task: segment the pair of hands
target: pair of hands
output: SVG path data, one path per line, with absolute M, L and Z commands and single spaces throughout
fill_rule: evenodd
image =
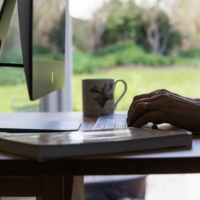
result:
M 129 127 L 133 126 L 136 127 L 140 127 L 148 123 L 148 122 L 152 122 L 156 124 L 164 123 L 168 123 L 174 126 L 184 129 L 192 131 L 200 131 L 200 99 L 195 99 L 184 97 L 180 95 L 171 92 L 163 89 L 157 90 L 153 92 L 146 94 L 135 96 L 132 102 L 128 111 L 127 123 Z

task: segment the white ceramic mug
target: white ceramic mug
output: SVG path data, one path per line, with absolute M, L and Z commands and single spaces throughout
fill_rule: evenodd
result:
M 86 116 L 98 116 L 103 113 L 113 113 L 118 103 L 124 95 L 127 89 L 127 85 L 125 81 L 120 79 L 115 81 L 115 80 L 110 78 L 107 78 L 103 79 L 82 79 L 82 91 L 83 111 L 83 115 Z M 116 86 L 117 82 L 122 82 L 124 86 L 124 89 L 122 93 L 116 101 L 114 101 L 114 93 Z

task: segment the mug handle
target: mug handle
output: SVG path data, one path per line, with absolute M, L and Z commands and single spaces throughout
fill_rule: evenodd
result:
M 125 81 L 121 79 L 117 80 L 114 82 L 114 91 L 116 86 L 116 85 L 118 82 L 122 82 L 124 85 L 124 89 L 122 93 L 118 99 L 117 99 L 115 103 L 114 102 L 115 107 L 115 109 L 117 105 L 126 92 L 127 90 L 127 85 Z

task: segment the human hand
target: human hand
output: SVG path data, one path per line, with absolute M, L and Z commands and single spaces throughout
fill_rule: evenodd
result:
M 200 131 L 200 100 L 198 99 L 187 98 L 163 89 L 161 90 L 157 90 L 153 92 L 146 94 L 135 96 L 132 102 L 128 111 L 127 123 L 129 127 L 132 126 L 136 127 L 140 127 L 148 123 L 148 122 L 152 122 L 157 124 L 164 123 L 168 123 L 174 126 L 188 130 L 195 131 Z

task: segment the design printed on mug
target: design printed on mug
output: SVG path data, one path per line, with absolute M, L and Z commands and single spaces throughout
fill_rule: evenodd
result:
M 105 83 L 103 87 L 100 89 L 97 88 L 97 86 L 95 86 L 92 88 L 90 90 L 91 93 L 96 93 L 100 94 L 96 97 L 95 98 L 95 99 L 101 108 L 103 108 L 105 105 L 107 100 L 108 101 L 110 98 L 112 101 L 113 97 L 113 94 L 110 92 L 108 91 L 112 90 L 113 86 L 113 83 L 109 82 L 109 85 L 108 85 Z

